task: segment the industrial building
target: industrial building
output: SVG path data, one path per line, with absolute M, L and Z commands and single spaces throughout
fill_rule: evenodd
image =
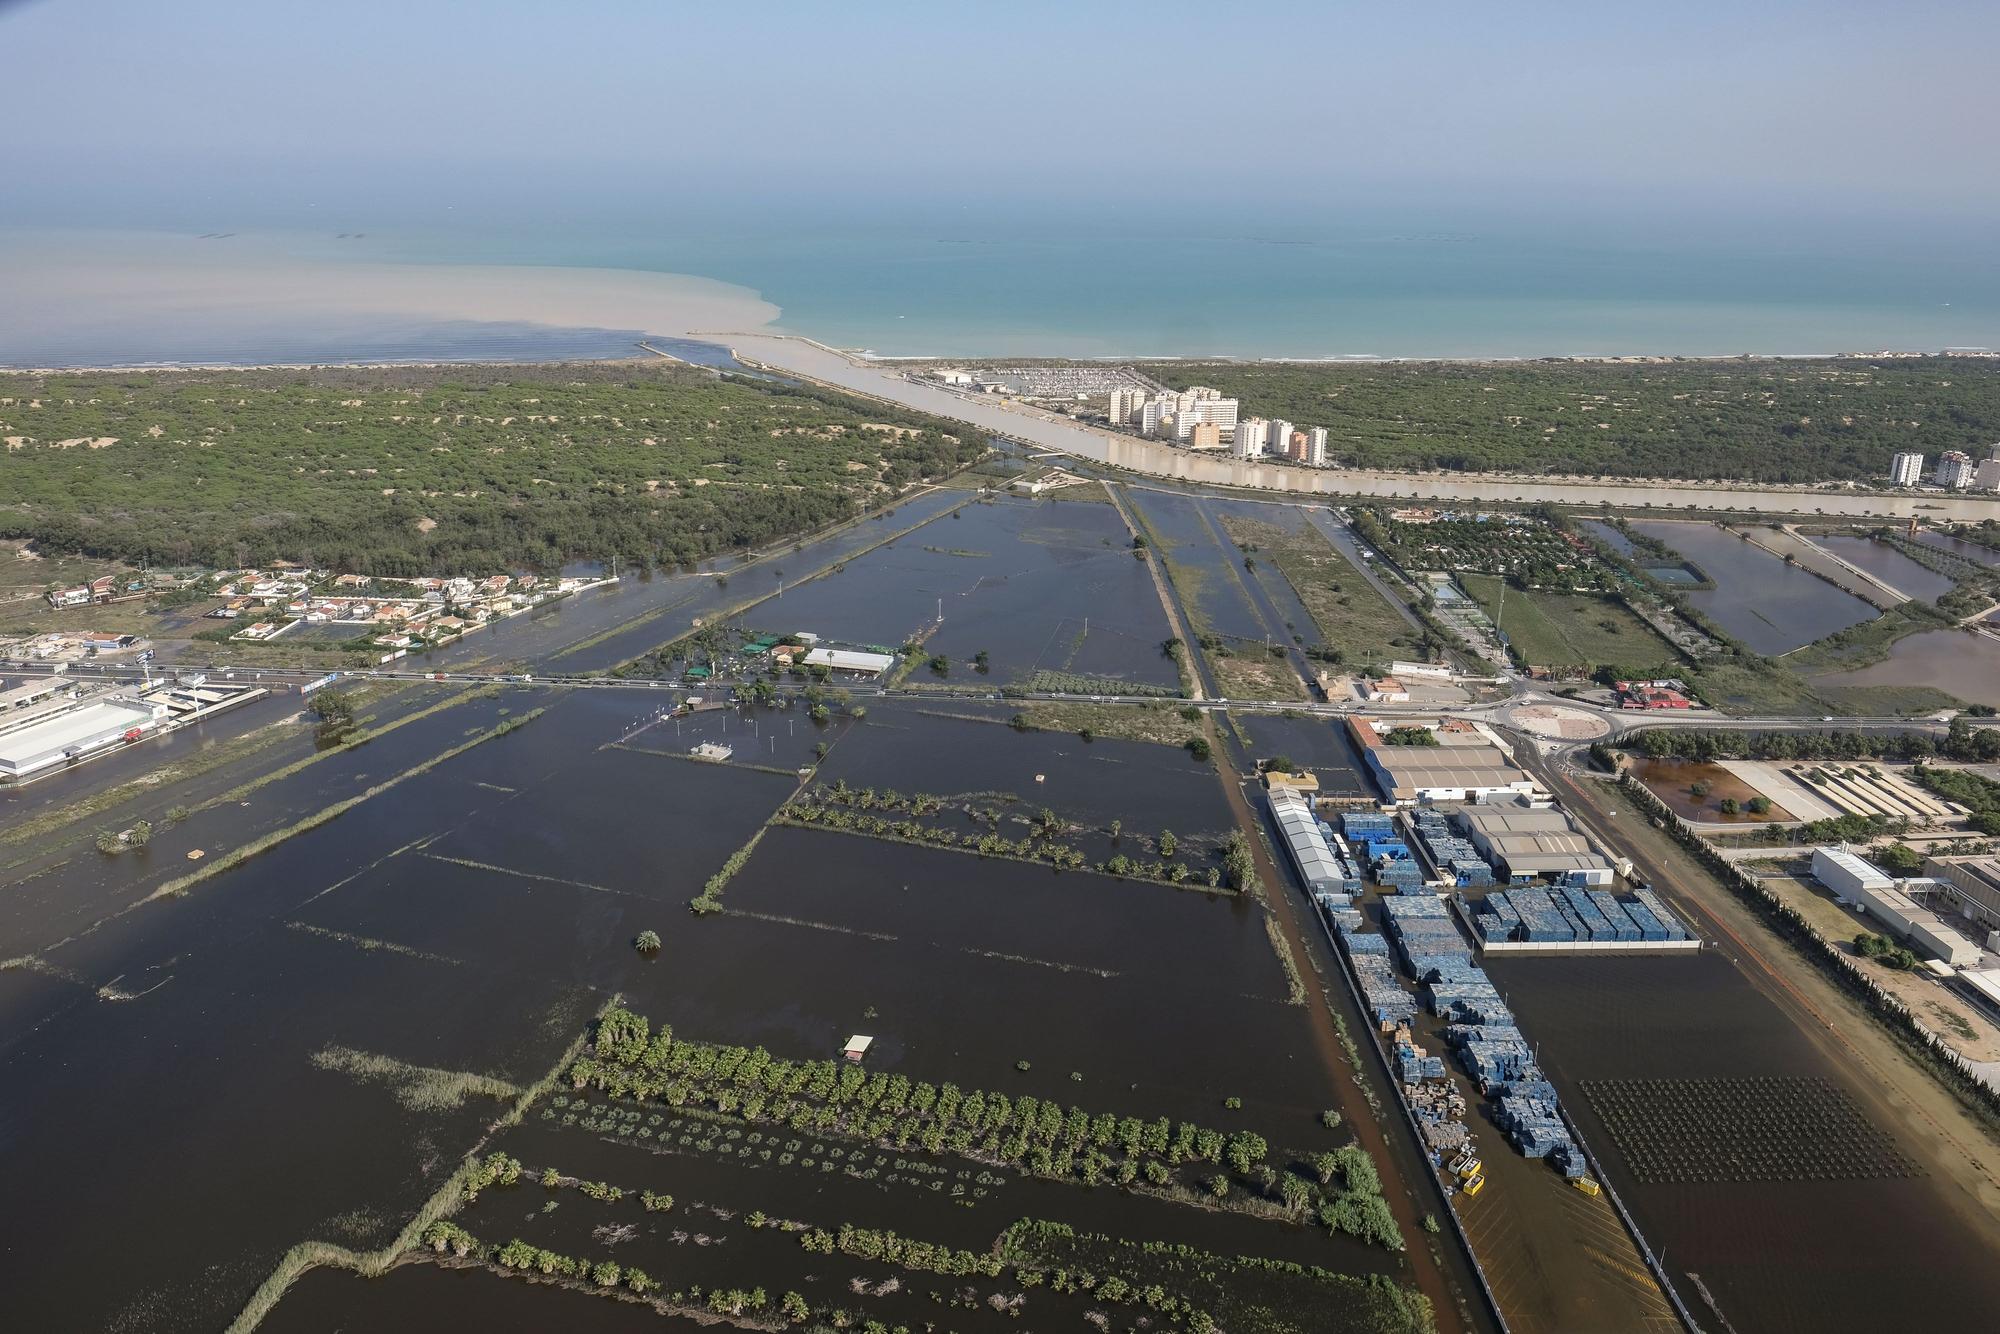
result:
M 1959 913 L 1986 933 L 2000 932 L 2000 856 L 1928 858 L 1923 867 L 1923 875 L 1938 882 L 1940 895 L 1949 900 Z
M 1567 816 L 1557 810 L 1536 808 L 1510 801 L 1467 807 L 1454 811 L 1451 819 L 1484 860 L 1492 866 L 1497 878 L 1517 884 L 1544 878 L 1573 885 L 1607 886 L 1614 880 L 1613 868 L 1575 828 Z
M 0 731 L 0 779 L 17 781 L 70 761 L 85 757 L 125 741 L 135 740 L 156 727 L 169 711 L 165 702 L 142 701 L 120 694 L 59 702 L 62 707 L 50 714 L 35 708 L 33 720 Z
M 1390 801 L 1405 803 L 1452 801 L 1475 802 L 1497 796 L 1533 794 L 1537 787 L 1485 728 L 1453 718 L 1430 724 L 1414 720 L 1385 721 L 1351 716 L 1347 721 L 1348 732 L 1376 784 Z M 1396 745 L 1385 741 L 1392 730 L 1422 726 L 1433 733 L 1437 745 Z
M 1313 813 L 1309 799 L 1289 789 L 1280 787 L 1271 789 L 1268 800 L 1272 816 L 1291 856 L 1293 863 L 1308 891 L 1317 900 L 1324 901 L 1327 896 L 1354 894 L 1360 887 L 1343 862 L 1335 856 L 1330 842 Z
M 1812 872 L 1817 880 L 1844 902 L 1859 904 L 1863 893 L 1887 891 L 1893 889 L 1894 879 L 1858 855 L 1843 847 L 1820 847 L 1815 849 L 1812 858 Z
M 1878 868 L 1845 848 L 1821 847 L 1813 853 L 1813 871 L 1816 878 L 1844 902 L 1858 908 L 1895 935 L 1931 956 L 1957 968 L 1978 964 L 1982 953 L 1976 944 L 1914 898 L 1911 891 L 1950 895 L 1942 878 L 1895 881 Z
M 834 670 L 876 675 L 886 671 L 895 664 L 896 658 L 892 654 L 828 648 L 815 648 L 806 654 L 805 661 L 809 665 L 821 666 Z
M 62 677 L 50 677 L 26 682 L 0 691 L 0 719 L 18 710 L 24 710 L 57 697 L 74 693 L 75 685 Z

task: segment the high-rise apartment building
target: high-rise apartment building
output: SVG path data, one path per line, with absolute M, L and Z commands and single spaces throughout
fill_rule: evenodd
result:
M 1108 414 L 1110 423 L 1115 426 L 1123 425 L 1128 422 L 1141 399 L 1139 392 L 1134 390 L 1121 388 L 1112 390 Z
M 1219 426 L 1211 422 L 1197 422 L 1193 427 L 1189 437 L 1189 448 L 1197 450 L 1219 449 L 1222 445 L 1222 432 Z
M 1266 441 L 1266 452 L 1282 455 L 1288 451 L 1293 424 L 1283 419 L 1272 419 L 1267 432 Z
M 1163 418 L 1163 405 L 1156 399 L 1145 404 L 1140 412 L 1141 433 L 1147 436 L 1156 436 L 1160 431 Z
M 1940 455 L 1932 479 L 1936 485 L 1952 489 L 1964 489 L 1970 485 L 1974 474 L 1974 468 L 1970 457 L 1962 451 L 1950 450 Z
M 1914 486 L 1920 481 L 1923 472 L 1924 456 L 1918 452 L 1897 452 L 1892 459 L 1889 478 L 1892 485 L 1902 487 Z
M 1323 427 L 1313 427 L 1309 434 L 1305 462 L 1312 467 L 1326 467 L 1326 454 L 1328 442 L 1328 429 Z
M 1231 452 L 1238 458 L 1253 458 L 1261 456 L 1264 452 L 1269 425 L 1262 417 L 1240 419 L 1235 428 Z

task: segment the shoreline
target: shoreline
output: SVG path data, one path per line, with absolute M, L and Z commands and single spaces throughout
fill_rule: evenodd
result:
M 945 356 L 934 354 L 881 354 L 829 344 L 808 335 L 774 327 L 733 333 L 645 334 L 644 339 L 665 338 L 703 344 L 731 352 L 730 338 L 752 337 L 794 340 L 857 363 L 901 372 L 931 366 L 982 364 L 1018 366 L 1218 364 L 1331 367 L 1350 365 L 1530 366 L 1544 364 L 1652 366 L 1738 362 L 1751 364 L 1804 361 L 2000 360 L 2000 350 L 1972 348 L 1937 351 L 1906 350 L 1685 354 L 1529 354 L 1472 356 L 1356 355 L 1325 357 L 1232 354 L 1104 356 Z M 680 359 L 633 341 L 631 355 L 596 357 L 427 357 L 301 361 L 124 361 L 58 366 L 0 362 L 0 374 L 27 375 L 345 369 L 446 368 L 459 365 L 516 366 L 609 365 Z

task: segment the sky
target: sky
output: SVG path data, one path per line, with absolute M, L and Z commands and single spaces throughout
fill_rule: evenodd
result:
M 1190 201 L 1230 213 L 1332 208 L 1622 210 L 1657 221 L 1689 208 L 1792 221 L 1918 215 L 1984 227 L 2000 209 L 2000 169 L 1990 139 L 2000 112 L 2000 5 L 1696 0 L 1675 5 L 1282 3 L 828 3 L 688 4 L 657 0 L 345 0 L 337 5 L 204 0 L 0 0 L 0 222 L 173 226 L 230 209 L 279 223 L 339 199 L 419 215 L 456 208 L 562 218 L 667 200 L 723 210 L 808 198 L 826 211 L 1015 205 L 1090 213 Z

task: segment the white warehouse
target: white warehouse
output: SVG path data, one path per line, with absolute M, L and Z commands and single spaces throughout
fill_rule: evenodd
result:
M 1894 879 L 1861 857 L 1843 847 L 1823 846 L 1814 849 L 1811 863 L 1814 876 L 1840 899 L 1848 903 L 1861 903 L 1863 891 L 1887 891 L 1893 889 Z

